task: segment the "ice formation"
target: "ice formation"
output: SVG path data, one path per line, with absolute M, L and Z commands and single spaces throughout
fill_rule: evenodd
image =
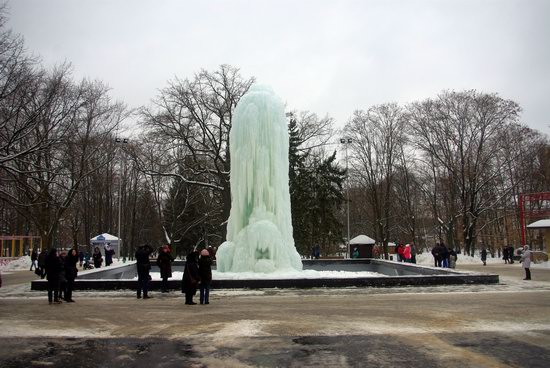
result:
M 231 173 L 230 177 L 232 201 L 232 205 L 227 227 L 227 239 L 219 248 L 217 254 L 217 270 L 223 272 L 270 272 L 302 269 L 301 259 L 295 247 L 292 232 L 290 196 L 288 182 L 289 163 L 288 159 L 289 143 L 288 129 L 282 102 L 269 87 L 254 85 L 240 100 L 235 110 L 232 128 L 229 135 L 231 162 Z

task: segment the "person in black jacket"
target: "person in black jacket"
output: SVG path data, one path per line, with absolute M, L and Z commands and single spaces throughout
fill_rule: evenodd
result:
M 138 281 L 137 298 L 140 299 L 143 291 L 143 299 L 148 299 L 152 297 L 148 295 L 148 286 L 150 278 L 149 271 L 150 273 L 151 266 L 149 258 L 153 250 L 149 245 L 141 245 L 137 250 L 135 254 L 136 262 L 138 277 Z
M 46 250 L 43 251 L 42 250 L 38 256 L 38 269 L 40 270 L 39 274 L 41 277 L 41 279 L 44 279 L 45 275 L 46 275 L 45 268 L 48 251 Z
M 200 258 L 198 262 L 199 273 L 200 281 L 200 304 L 209 304 L 209 294 L 210 286 L 212 279 L 212 273 L 211 269 L 212 261 L 209 251 L 207 249 L 203 249 L 200 254 Z
M 34 270 L 33 269 L 33 266 L 36 270 L 38 268 L 37 263 L 38 256 L 38 252 L 37 249 L 33 249 L 31 255 L 31 262 L 30 271 Z
M 196 293 L 198 285 L 200 281 L 199 275 L 199 271 L 197 263 L 197 253 L 193 251 L 186 256 L 186 262 L 184 272 L 182 279 L 182 293 L 185 293 L 185 304 L 190 305 L 194 305 L 197 303 L 193 302 L 193 297 Z
M 99 247 L 95 247 L 92 257 L 94 265 L 94 268 L 100 268 L 103 261 L 103 258 L 100 250 Z
M 48 283 L 48 298 L 49 304 L 55 303 L 57 304 L 61 303 L 58 293 L 59 293 L 59 276 L 61 268 L 59 257 L 58 257 L 56 248 L 52 248 L 48 253 L 45 263 L 45 268 L 46 276 Z
M 174 260 L 170 252 L 170 249 L 168 245 L 164 245 L 159 251 L 157 259 L 157 266 L 159 267 L 162 280 L 162 293 L 168 293 L 168 278 L 172 277 L 172 273 L 171 264 Z
M 69 252 L 65 260 L 65 276 L 66 280 L 65 299 L 68 302 L 74 302 L 72 296 L 74 281 L 77 275 L 78 270 L 76 264 L 78 263 L 79 259 L 76 249 L 72 248 Z

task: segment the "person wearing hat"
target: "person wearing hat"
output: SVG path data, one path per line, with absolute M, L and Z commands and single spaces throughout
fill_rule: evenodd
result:
M 529 249 L 529 245 L 524 245 L 524 250 L 521 256 L 520 262 L 522 262 L 522 267 L 524 268 L 525 272 L 525 278 L 522 280 L 531 280 L 531 274 L 530 270 L 531 258 L 532 253 Z
M 170 252 L 170 249 L 168 245 L 163 245 L 159 252 L 157 259 L 157 265 L 159 268 L 162 281 L 161 288 L 161 293 L 168 293 L 168 278 L 172 277 L 172 272 L 171 265 L 174 260 Z
M 209 294 L 210 286 L 212 279 L 212 273 L 211 268 L 212 262 L 212 258 L 209 251 L 207 249 L 203 249 L 200 254 L 200 258 L 198 262 L 199 270 L 199 275 L 201 280 L 200 287 L 200 304 L 209 304 Z

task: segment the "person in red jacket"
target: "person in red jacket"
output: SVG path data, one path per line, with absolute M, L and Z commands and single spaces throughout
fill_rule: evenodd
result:
M 413 262 L 412 261 L 411 247 L 410 244 L 406 244 L 403 250 L 403 257 L 405 262 L 409 263 Z
M 397 259 L 400 263 L 401 262 L 405 261 L 404 254 L 404 250 L 405 248 L 403 244 L 401 243 L 399 243 L 397 247 L 397 255 L 398 255 Z

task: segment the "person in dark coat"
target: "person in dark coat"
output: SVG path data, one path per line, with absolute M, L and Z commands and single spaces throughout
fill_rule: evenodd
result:
M 150 279 L 150 273 L 151 266 L 149 258 L 154 249 L 148 245 L 141 245 L 137 250 L 135 254 L 136 263 L 138 276 L 138 281 L 137 298 L 140 299 L 143 291 L 143 299 L 148 299 L 152 297 L 148 295 L 148 287 Z
M 43 280 L 46 274 L 45 268 L 48 252 L 47 250 L 43 250 L 45 251 L 41 251 L 38 257 L 38 267 L 40 271 L 39 274 Z
M 59 277 L 61 269 L 61 265 L 57 252 L 56 248 L 52 248 L 48 253 L 45 263 L 45 270 L 46 276 L 48 283 L 48 298 L 49 304 L 55 303 L 58 304 L 62 302 L 59 298 Z
M 512 246 L 508 247 L 509 261 L 510 264 L 514 264 L 514 259 L 513 261 L 514 253 L 514 248 L 515 247 Z
M 197 261 L 197 252 L 193 251 L 186 256 L 186 262 L 182 279 L 182 293 L 185 293 L 185 304 L 190 305 L 194 305 L 197 303 L 193 302 L 193 297 L 196 293 L 198 284 L 200 283 L 199 271 Z
M 92 257 L 94 265 L 94 268 L 100 268 L 103 261 L 102 255 L 100 250 L 99 247 L 95 247 Z
M 66 302 L 75 302 L 72 298 L 73 287 L 74 285 L 74 281 L 77 275 L 78 270 L 76 264 L 78 263 L 79 259 L 76 249 L 72 248 L 68 254 L 65 260 L 65 276 L 66 280 L 65 297 Z
M 484 247 L 481 251 L 481 261 L 482 261 L 484 266 L 486 266 L 487 255 L 487 251 Z
M 59 289 L 58 296 L 60 300 L 64 300 L 66 295 L 66 287 L 67 283 L 65 271 L 65 265 L 67 253 L 63 251 L 59 253 L 59 262 L 60 266 L 59 275 Z
M 79 264 L 81 268 L 83 266 L 84 256 L 85 258 L 85 253 L 82 251 L 80 251 L 78 255 L 79 260 Z
M 203 249 L 200 254 L 200 257 L 198 263 L 200 282 L 200 304 L 209 304 L 209 296 L 210 286 L 212 279 L 212 272 L 211 268 L 212 264 L 212 259 L 207 249 Z
M 33 249 L 32 253 L 31 254 L 31 262 L 30 271 L 34 270 L 33 269 L 33 266 L 36 270 L 38 268 L 37 263 L 38 256 L 38 252 L 37 249 Z
M 439 243 L 435 243 L 437 244 L 433 247 L 431 252 L 434 258 L 434 261 L 435 267 L 441 267 L 442 265 L 442 251 L 441 247 Z
M 113 255 L 115 254 L 114 250 L 111 246 L 110 243 L 108 243 L 104 250 L 105 256 L 105 260 L 106 266 L 110 266 L 113 262 Z
M 441 254 L 440 252 L 441 260 L 441 266 L 445 268 L 449 268 L 449 250 L 444 243 L 442 243 L 440 244 Z
M 168 293 L 168 278 L 172 277 L 172 270 L 171 265 L 174 260 L 170 252 L 170 249 L 168 245 L 164 245 L 158 253 L 157 261 L 157 265 L 159 268 L 162 281 L 161 288 L 163 293 Z
M 503 250 L 503 258 L 505 262 L 505 264 L 509 264 L 508 263 L 509 258 L 508 247 L 504 247 Z

